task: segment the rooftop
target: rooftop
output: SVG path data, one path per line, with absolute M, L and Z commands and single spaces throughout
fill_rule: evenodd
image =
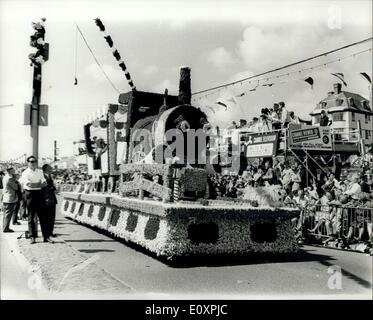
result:
M 315 115 L 321 113 L 321 110 L 326 110 L 331 113 L 339 111 L 353 111 L 358 113 L 362 113 L 366 114 L 373 115 L 373 112 L 369 105 L 369 100 L 358 94 L 345 91 L 341 91 L 340 86 L 334 88 L 338 90 L 335 92 L 329 92 L 328 96 L 324 99 L 319 102 L 314 110 L 309 115 Z

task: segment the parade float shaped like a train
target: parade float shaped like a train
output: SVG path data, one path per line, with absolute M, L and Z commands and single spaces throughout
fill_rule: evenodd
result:
M 209 170 L 208 163 L 194 165 L 172 155 L 159 162 L 156 158 L 157 150 L 166 151 L 173 142 L 165 138 L 165 133 L 171 129 L 176 129 L 184 136 L 191 129 L 206 131 L 209 127 L 207 117 L 199 108 L 191 105 L 190 69 L 183 66 L 180 70 L 179 96 L 151 93 L 134 90 L 119 95 L 119 105 L 111 105 L 96 119 L 90 119 L 84 127 L 87 151 L 100 175 L 101 183 L 92 190 L 80 186 L 73 192 L 63 192 L 63 201 L 60 208 L 63 215 L 79 222 L 105 230 L 118 237 L 137 244 L 160 256 L 168 257 L 196 255 L 263 253 L 286 253 L 295 252 L 299 249 L 294 236 L 291 220 L 299 215 L 299 210 L 284 207 L 276 197 L 278 190 L 250 189 L 246 198 L 256 198 L 256 205 L 249 201 L 230 201 L 209 199 L 208 174 Z M 140 128 L 150 132 L 150 139 L 139 137 Z M 208 140 L 205 149 L 196 151 L 196 158 L 201 151 L 208 159 Z

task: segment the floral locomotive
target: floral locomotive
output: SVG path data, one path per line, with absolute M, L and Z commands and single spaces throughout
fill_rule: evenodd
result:
M 110 105 L 101 124 L 106 130 L 106 136 L 101 141 L 92 143 L 90 129 L 94 122 L 85 125 L 85 133 L 87 152 L 96 163 L 94 169 L 98 170 L 98 178 L 94 189 L 79 187 L 73 192 L 63 192 L 62 212 L 65 216 L 85 224 L 103 229 L 118 237 L 142 246 L 158 255 L 170 257 L 198 254 L 221 254 L 225 253 L 244 254 L 251 252 L 263 252 L 282 253 L 295 252 L 298 248 L 293 232 L 291 220 L 299 214 L 298 210 L 283 207 L 278 201 L 266 202 L 254 205 L 248 199 L 240 201 L 226 201 L 222 199 L 211 199 L 208 176 L 219 163 L 211 164 L 213 157 L 209 152 L 211 127 L 208 122 L 207 117 L 199 108 L 191 105 L 190 69 L 182 66 L 180 74 L 179 96 L 169 96 L 166 91 L 164 95 L 133 90 L 119 96 L 119 106 Z M 120 112 L 126 115 L 126 121 L 121 124 L 116 123 L 115 115 Z M 120 153 L 117 145 L 123 144 Z M 253 189 L 250 193 L 261 195 Z M 106 162 L 106 169 L 103 169 L 102 162 Z

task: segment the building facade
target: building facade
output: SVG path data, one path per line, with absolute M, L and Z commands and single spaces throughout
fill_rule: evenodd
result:
M 329 92 L 327 97 L 319 102 L 314 110 L 310 113 L 313 125 L 319 125 L 321 112 L 322 110 L 326 111 L 330 120 L 332 120 L 332 128 L 335 135 L 335 139 L 341 140 L 346 142 L 356 140 L 358 137 L 358 129 L 360 129 L 361 137 L 364 141 L 365 145 L 371 145 L 373 141 L 372 133 L 373 127 L 373 113 L 369 101 L 360 95 L 341 90 L 341 83 L 337 83 L 333 85 L 334 92 Z

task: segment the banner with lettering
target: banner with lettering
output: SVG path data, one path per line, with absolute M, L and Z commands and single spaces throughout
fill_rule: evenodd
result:
M 289 126 L 289 147 L 292 149 L 317 150 L 331 150 L 333 149 L 331 133 L 331 128 L 326 126 L 315 126 L 298 125 L 294 126 Z
M 241 136 L 241 150 L 247 158 L 262 158 L 276 156 L 277 151 L 278 147 L 278 132 L 270 132 L 266 133 L 243 133 Z

